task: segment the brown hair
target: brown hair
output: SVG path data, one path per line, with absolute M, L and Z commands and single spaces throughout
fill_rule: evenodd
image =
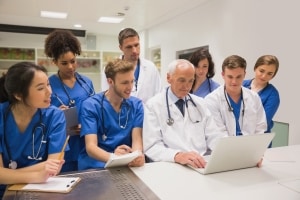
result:
M 130 28 L 126 28 L 121 31 L 120 32 L 118 37 L 119 43 L 119 45 L 122 45 L 124 40 L 127 38 L 132 37 L 133 37 L 137 36 L 139 39 L 139 35 L 138 34 L 134 29 Z
M 228 57 L 223 61 L 222 68 L 223 73 L 225 70 L 225 68 L 232 69 L 238 68 L 242 68 L 246 70 L 246 66 L 247 64 L 245 59 L 237 55 L 232 55 Z
M 258 67 L 262 65 L 275 65 L 275 71 L 273 75 L 274 78 L 275 76 L 276 75 L 279 68 L 279 62 L 276 56 L 270 55 L 262 55 L 264 56 L 259 57 L 256 62 L 254 66 L 254 70 Z
M 126 61 L 118 58 L 118 59 L 113 60 L 108 62 L 108 63 L 105 68 L 105 72 L 106 78 L 112 78 L 110 79 L 115 80 L 115 77 L 117 73 L 124 73 L 135 70 L 134 69 L 134 66 L 132 62 Z
M 195 68 L 197 68 L 199 61 L 206 59 L 208 60 L 208 64 L 209 64 L 208 68 L 208 72 L 206 76 L 207 78 L 211 78 L 214 77 L 215 73 L 214 63 L 212 59 L 212 57 L 207 48 L 201 48 L 196 51 L 190 56 L 189 61 L 193 64 Z

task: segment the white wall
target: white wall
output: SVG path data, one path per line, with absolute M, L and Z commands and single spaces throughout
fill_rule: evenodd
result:
M 263 54 L 274 54 L 279 58 L 280 64 L 279 72 L 271 82 L 276 86 L 280 93 L 281 103 L 274 120 L 289 123 L 289 144 L 300 144 L 300 124 L 298 119 L 300 111 L 299 96 L 295 94 L 299 89 L 297 82 L 299 78 L 299 69 L 297 69 L 297 59 L 299 55 L 300 37 L 299 21 L 300 15 L 298 9 L 300 6 L 300 1 L 296 0 L 277 1 L 271 0 L 210 0 L 204 5 L 195 8 L 189 12 L 163 24 L 153 27 L 147 32 L 148 39 L 147 43 L 149 48 L 156 46 L 161 46 L 162 67 L 161 72 L 165 84 L 166 67 L 175 57 L 176 51 L 195 47 L 199 46 L 208 45 L 216 64 L 216 74 L 215 79 L 221 83 L 224 83 L 220 75 L 222 62 L 224 58 L 232 54 L 237 54 L 245 58 L 248 64 L 247 73 L 247 78 L 251 78 L 253 74 L 253 66 L 256 59 Z

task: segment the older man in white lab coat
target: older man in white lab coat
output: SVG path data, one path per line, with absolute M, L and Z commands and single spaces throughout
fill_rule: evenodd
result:
M 163 91 L 152 98 L 146 103 L 144 112 L 143 137 L 144 150 L 147 157 L 154 161 L 163 161 L 176 162 L 184 165 L 187 164 L 196 167 L 205 167 L 205 162 L 202 155 L 213 150 L 215 142 L 218 138 L 225 136 L 215 124 L 213 117 L 207 108 L 203 99 L 189 93 L 193 83 L 195 71 L 193 64 L 186 60 L 180 59 L 172 62 L 169 66 L 169 70 L 167 74 L 167 79 L 170 86 Z M 183 102 L 183 111 L 176 105 L 178 100 Z

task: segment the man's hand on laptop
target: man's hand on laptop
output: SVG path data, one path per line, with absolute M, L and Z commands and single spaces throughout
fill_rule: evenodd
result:
M 192 152 L 178 152 L 175 156 L 174 158 L 175 162 L 184 165 L 189 165 L 196 168 L 204 168 L 206 164 L 206 162 L 204 158 L 196 152 L 190 151 Z
M 259 167 L 259 169 L 262 165 L 263 159 L 262 157 L 258 163 L 257 162 L 257 167 Z

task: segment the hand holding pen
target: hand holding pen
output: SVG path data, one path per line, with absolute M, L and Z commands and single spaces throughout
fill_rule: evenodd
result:
M 55 96 L 60 103 L 61 105 L 60 104 L 59 109 L 64 110 L 69 108 L 69 106 L 65 105 L 61 99 L 60 99 L 56 93 L 54 93 Z
M 132 152 L 132 148 L 126 145 L 121 145 L 119 146 L 115 149 L 114 154 L 118 155 L 122 155 L 127 154 Z

